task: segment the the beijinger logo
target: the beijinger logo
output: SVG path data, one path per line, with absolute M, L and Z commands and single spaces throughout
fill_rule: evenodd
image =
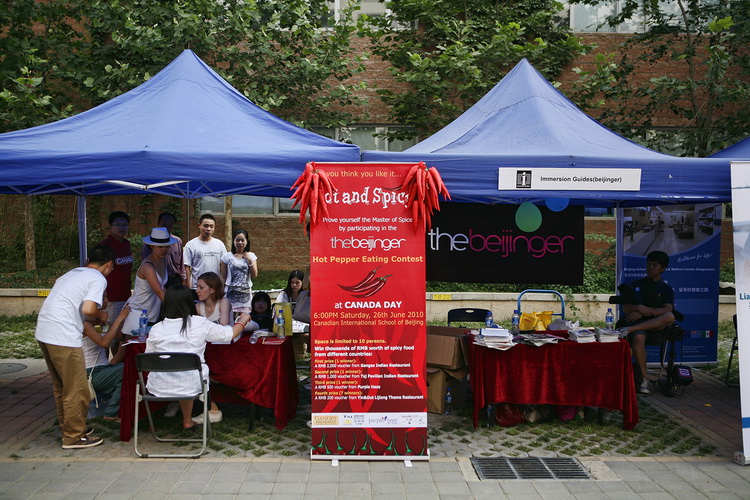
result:
M 353 238 L 355 237 L 339 238 L 335 236 L 331 238 L 331 248 L 354 249 L 358 249 L 371 251 L 374 249 L 379 248 L 385 251 L 389 251 L 393 249 L 400 249 L 402 244 L 406 241 L 406 239 L 384 238 L 375 238 L 373 235 L 366 238 Z
M 514 234 L 512 230 L 501 229 L 499 234 L 485 234 L 469 228 L 467 233 L 457 233 L 441 232 L 440 227 L 436 226 L 427 233 L 429 249 L 433 251 L 447 250 L 451 252 L 455 251 L 462 252 L 468 250 L 475 252 L 487 252 L 496 253 L 500 256 L 505 257 L 517 253 L 526 253 L 535 258 L 542 258 L 548 254 L 565 253 L 566 242 L 572 243 L 576 239 L 570 235 L 554 235 L 542 236 L 538 235 L 530 236 Z
M 531 178 L 532 174 L 531 170 L 517 170 L 516 175 L 516 188 L 531 189 Z

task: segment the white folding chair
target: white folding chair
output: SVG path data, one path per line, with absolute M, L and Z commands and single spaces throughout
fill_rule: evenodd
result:
M 209 418 L 203 418 L 202 438 L 164 438 L 157 435 L 154 424 L 149 402 L 168 402 L 197 399 L 203 402 L 203 416 L 209 415 L 209 408 L 208 387 L 202 376 L 200 357 L 196 354 L 190 353 L 162 352 L 158 353 L 146 353 L 138 354 L 135 359 L 138 375 L 139 387 L 136 392 L 135 401 L 134 451 L 137 456 L 143 458 L 199 458 L 205 451 L 211 434 Z M 194 395 L 179 397 L 158 397 L 150 394 L 147 390 L 143 372 L 189 372 L 197 370 L 201 383 L 201 391 Z M 202 442 L 202 447 L 197 452 L 186 454 L 151 454 L 141 453 L 138 448 L 139 406 L 144 401 L 151 433 L 158 442 Z

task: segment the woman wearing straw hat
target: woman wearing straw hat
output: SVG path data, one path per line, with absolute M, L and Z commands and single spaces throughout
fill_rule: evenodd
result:
M 168 276 L 164 259 L 168 252 L 169 246 L 176 242 L 167 229 L 162 227 L 152 228 L 150 235 L 143 238 L 143 244 L 151 246 L 152 252 L 147 258 L 143 260 L 136 274 L 133 293 L 128 302 L 131 308 L 131 312 L 123 325 L 123 332 L 128 334 L 137 329 L 139 325 L 138 321 L 143 310 L 147 311 L 149 324 L 153 324 L 158 321 L 161 307 L 165 292 L 165 286 Z

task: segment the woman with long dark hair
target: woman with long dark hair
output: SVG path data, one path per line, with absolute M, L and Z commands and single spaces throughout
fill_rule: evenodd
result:
M 258 274 L 257 255 L 250 251 L 249 236 L 246 230 L 238 229 L 233 232 L 231 250 L 222 256 L 221 260 L 225 265 L 223 269 L 226 288 L 226 296 L 231 304 L 234 312 L 250 312 L 253 280 Z
M 204 380 L 208 383 L 208 367 L 205 363 L 204 352 L 207 341 L 216 342 L 228 342 L 240 335 L 250 318 L 250 314 L 244 313 L 239 316 L 233 326 L 221 326 L 197 314 L 191 290 L 183 285 L 175 285 L 166 291 L 164 302 L 164 320 L 154 325 L 149 334 L 146 345 L 146 352 L 182 352 L 198 354 L 201 360 Z M 150 373 L 146 388 L 153 394 L 161 397 L 190 396 L 200 392 L 201 384 L 196 373 Z M 193 404 L 193 400 L 178 401 L 182 413 L 183 427 L 187 429 L 197 425 L 191 417 Z
M 304 272 L 300 270 L 294 270 L 289 274 L 287 285 L 279 294 L 275 302 L 278 303 L 291 303 L 292 311 L 294 311 L 295 305 L 301 291 L 304 278 Z

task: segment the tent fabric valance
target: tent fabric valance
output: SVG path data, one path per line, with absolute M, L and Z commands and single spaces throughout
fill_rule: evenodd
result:
M 248 194 L 287 197 L 291 186 L 308 161 L 355 162 L 360 160 L 359 147 L 324 137 L 291 124 L 253 104 L 189 50 L 185 50 L 171 63 L 149 80 L 136 88 L 92 109 L 66 119 L 33 128 L 0 134 L 0 193 L 102 195 L 153 193 L 188 198 L 210 195 Z
M 730 200 L 729 162 L 721 159 L 683 158 L 661 154 L 637 144 L 611 131 L 584 113 L 556 89 L 524 58 L 486 95 L 458 118 L 430 137 L 403 152 L 363 151 L 363 161 L 425 162 L 438 168 L 454 200 L 489 204 L 504 203 L 540 202 L 548 198 L 569 198 L 571 203 L 596 207 L 629 206 L 694 202 L 726 202 Z M 582 190 L 570 191 L 498 190 L 498 171 L 501 167 L 525 169 L 543 167 L 560 169 L 572 174 L 576 168 L 641 168 L 641 189 L 637 191 L 604 191 Z

